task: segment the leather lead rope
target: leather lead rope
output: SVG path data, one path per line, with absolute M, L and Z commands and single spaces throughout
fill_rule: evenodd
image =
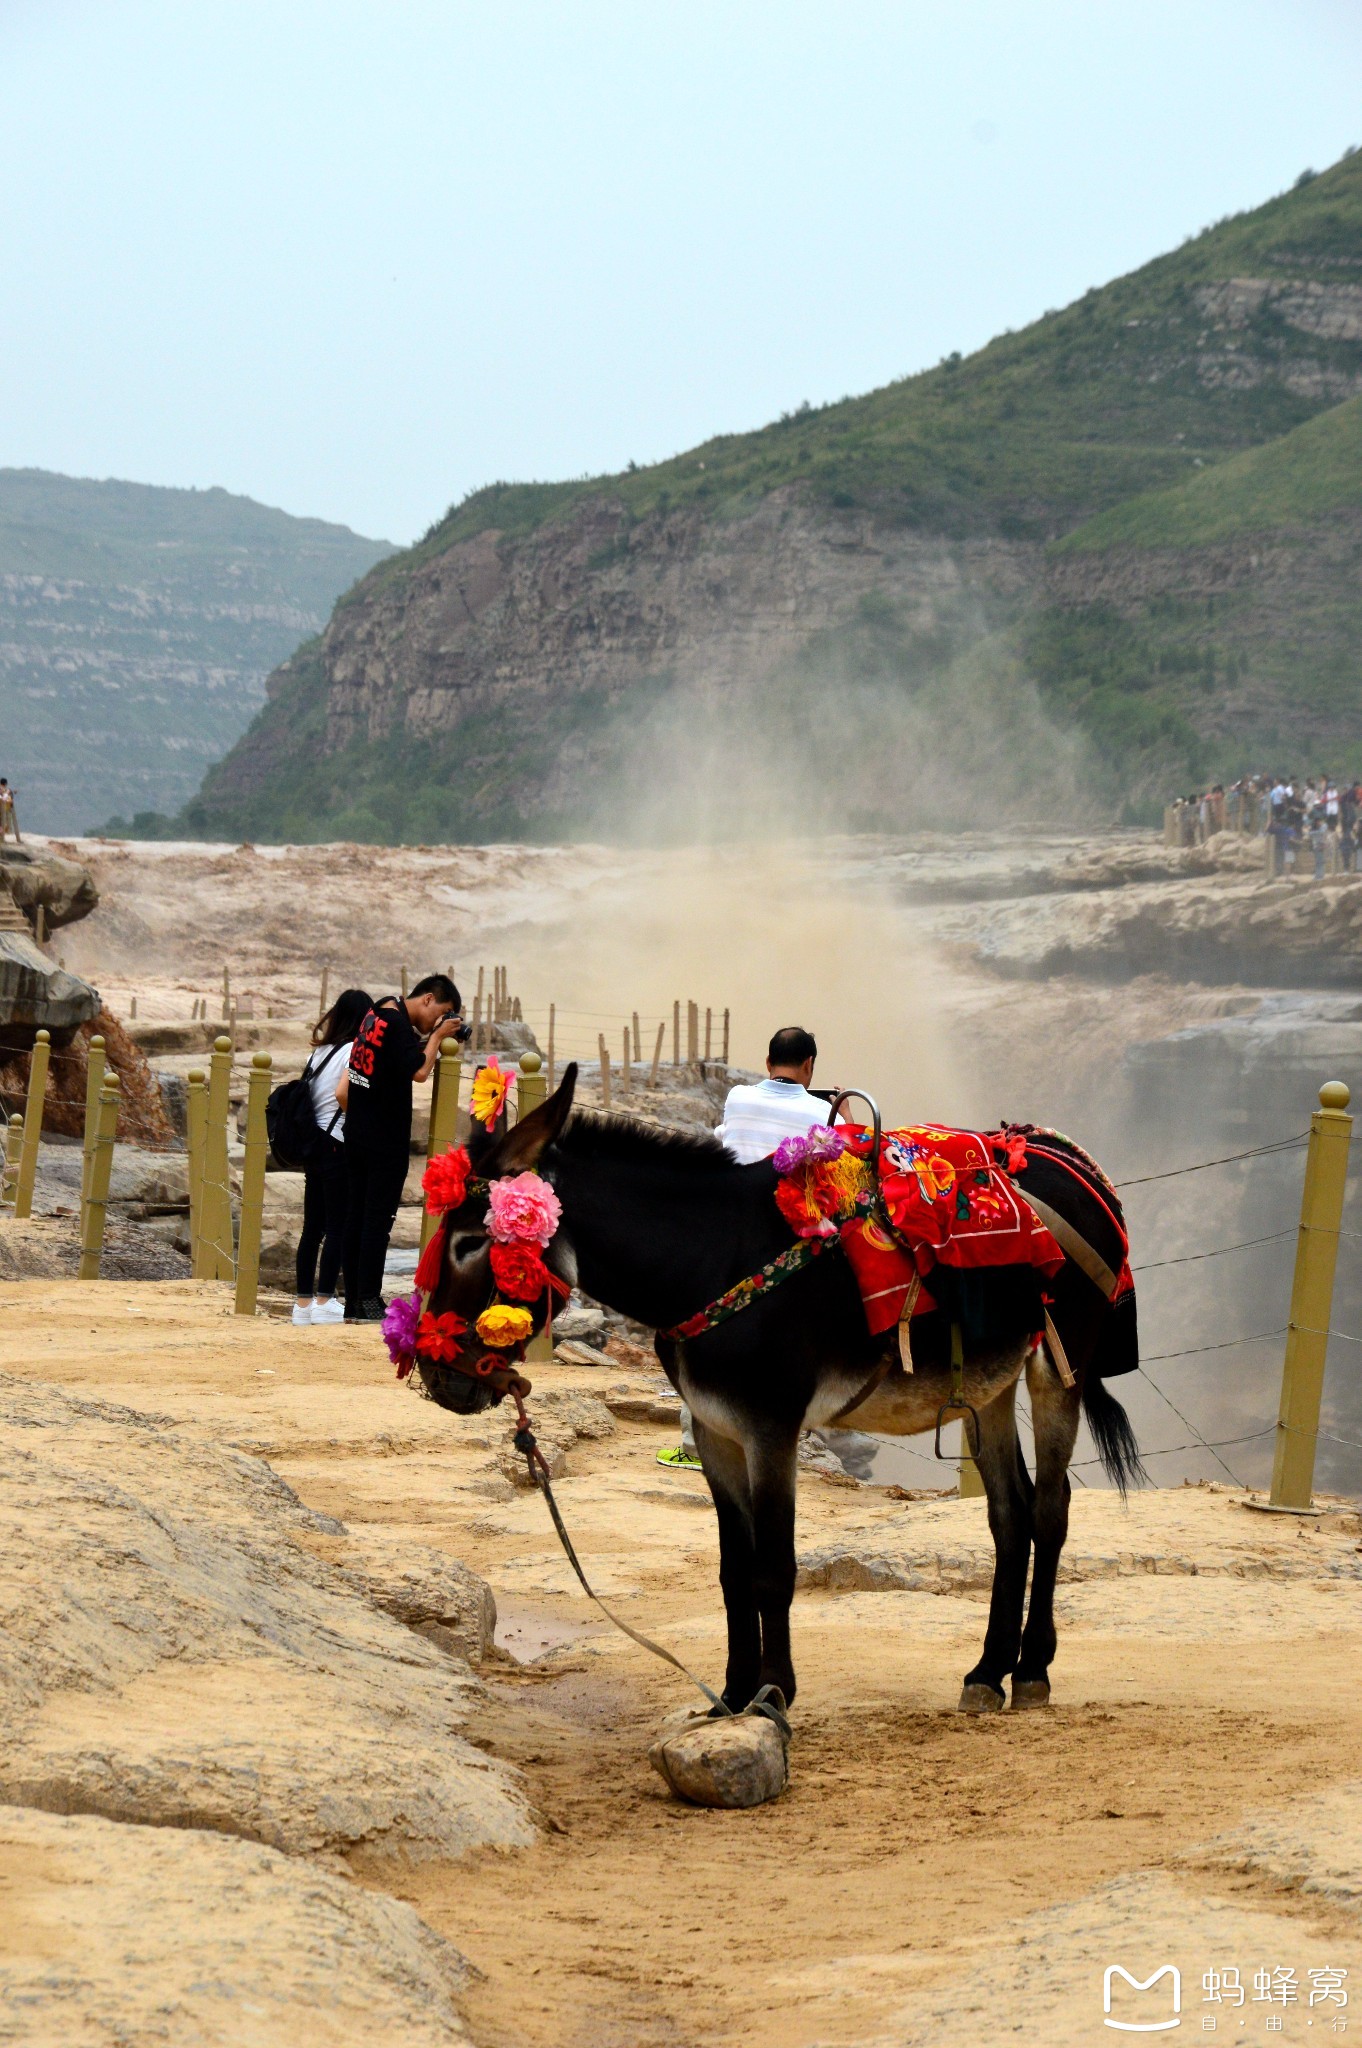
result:
M 673 1653 L 620 1619 L 590 1586 L 553 1495 L 547 1462 L 539 1448 L 520 1396 L 515 1394 L 519 1419 L 514 1438 L 515 1449 L 525 1456 L 532 1484 L 543 1494 L 562 1548 L 585 1593 L 615 1627 L 641 1647 L 669 1664 L 687 1678 L 709 1701 L 713 1715 L 728 1718 L 740 1718 L 729 1705 Z M 743 1713 L 761 1715 L 774 1722 L 787 1744 L 792 1734 L 779 1689 L 768 1684 L 760 1689 Z

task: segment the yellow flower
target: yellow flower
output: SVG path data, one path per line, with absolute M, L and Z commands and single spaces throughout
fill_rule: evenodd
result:
M 533 1318 L 528 1310 L 503 1304 L 493 1304 L 479 1316 L 476 1326 L 477 1333 L 487 1345 L 499 1348 L 508 1348 L 528 1339 L 533 1331 Z
M 502 1071 L 494 1058 L 476 1072 L 472 1088 L 470 1112 L 472 1119 L 483 1124 L 488 1131 L 492 1130 L 503 1108 L 511 1084 L 515 1076 L 512 1070 Z

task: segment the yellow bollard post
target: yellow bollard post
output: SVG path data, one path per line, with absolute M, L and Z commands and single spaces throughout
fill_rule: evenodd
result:
M 46 1084 L 50 1057 L 50 1035 L 46 1029 L 39 1029 L 30 1057 L 30 1070 L 24 1118 L 24 1131 L 15 1200 L 15 1219 L 22 1220 L 30 1218 L 38 1158 Z
M 428 1161 L 445 1152 L 455 1140 L 462 1068 L 460 1047 L 451 1036 L 441 1041 L 440 1055 L 432 1076 L 432 1094 L 427 1151 Z M 421 1220 L 420 1247 L 423 1251 L 437 1227 L 437 1217 L 425 1206 Z
M 15 1199 L 23 1138 L 23 1118 L 17 1110 L 11 1114 L 8 1122 L 3 1186 L 0 1186 L 0 1203 L 12 1204 Z
M 99 1099 L 106 1066 L 105 1040 L 101 1035 L 93 1035 L 89 1042 L 87 1058 L 87 1081 L 83 1141 L 81 1203 L 80 1208 L 82 1239 L 83 1233 L 85 1204 L 88 1198 L 90 1172 L 97 1132 Z
M 1331 1081 L 1319 1090 L 1320 1109 L 1312 1114 L 1269 1500 L 1272 1506 L 1300 1510 L 1310 1508 L 1334 1279 L 1353 1118 L 1346 1113 L 1351 1093 L 1345 1084 Z
M 966 1417 L 961 1423 L 961 1454 L 958 1466 L 958 1498 L 982 1497 L 986 1490 L 977 1465 L 967 1449 L 970 1424 Z
M 203 1184 L 200 1217 L 201 1242 L 204 1248 L 202 1277 L 224 1280 L 233 1278 L 235 1267 L 228 1157 L 228 1129 L 230 1078 L 233 1058 L 232 1040 L 223 1034 L 215 1040 L 209 1071 Z
M 263 1220 L 263 1200 L 269 1143 L 266 1127 L 266 1104 L 270 1089 L 272 1059 L 268 1052 L 254 1053 L 249 1077 L 234 1311 L 237 1315 L 254 1316 L 256 1312 Z
M 91 1165 L 89 1196 L 85 1205 L 78 1276 L 82 1280 L 98 1280 L 105 1228 L 119 1101 L 119 1079 L 116 1073 L 107 1072 L 101 1092 L 95 1147 Z
M 187 1079 L 187 1150 L 190 1212 L 191 1268 L 194 1278 L 206 1277 L 202 1269 L 202 1202 L 207 1123 L 207 1098 L 206 1075 L 202 1069 L 190 1070 Z
M 540 1055 L 528 1050 L 520 1059 L 516 1094 L 518 1123 L 542 1105 L 548 1095 L 548 1083 Z M 553 1344 L 552 1328 L 554 1298 L 550 1292 L 549 1308 L 543 1328 L 530 1340 L 526 1350 L 526 1362 L 548 1363 L 552 1360 Z

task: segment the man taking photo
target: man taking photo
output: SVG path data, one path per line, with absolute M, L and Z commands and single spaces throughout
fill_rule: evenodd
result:
M 388 1245 L 409 1166 L 414 1083 L 428 1079 L 446 1037 L 467 1038 L 468 1030 L 459 1017 L 461 1002 L 458 988 L 448 976 L 434 973 L 419 981 L 405 1000 L 394 995 L 380 999 L 366 1015 L 353 1041 L 348 1069 L 335 1091 L 345 1114 L 348 1199 L 344 1264 L 347 1322 L 380 1322 L 383 1317 L 382 1278 Z

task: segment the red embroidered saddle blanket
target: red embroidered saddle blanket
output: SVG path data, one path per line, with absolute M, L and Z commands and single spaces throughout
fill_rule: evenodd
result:
M 1065 1261 L 1059 1243 L 1031 1209 L 993 1155 L 998 1141 L 979 1133 L 929 1124 L 883 1133 L 878 1164 L 880 1198 L 893 1230 L 891 1235 L 877 1214 L 861 1211 L 838 1223 L 840 1239 L 859 1285 L 870 1332 L 879 1333 L 899 1322 L 914 1277 L 923 1282 L 937 1264 L 957 1268 L 1030 1264 L 1048 1279 Z M 849 1149 L 868 1163 L 874 1134 L 863 1129 L 848 1131 Z M 926 1287 L 918 1291 L 914 1315 L 936 1307 Z

